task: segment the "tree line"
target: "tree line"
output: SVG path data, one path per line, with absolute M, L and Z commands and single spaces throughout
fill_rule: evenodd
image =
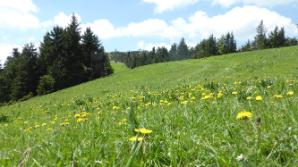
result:
M 39 50 L 32 44 L 26 44 L 21 51 L 15 48 L 12 52 L 12 55 L 8 57 L 3 67 L 0 68 L 0 103 L 5 103 L 18 100 L 27 99 L 33 96 L 46 94 L 84 82 L 109 75 L 113 73 L 108 56 L 105 52 L 101 42 L 95 34 L 88 27 L 82 35 L 77 18 L 73 15 L 71 22 L 66 28 L 55 26 L 51 31 L 46 33 L 40 46 Z
M 138 51 L 120 52 L 116 51 L 109 53 L 110 59 L 116 62 L 121 62 L 125 64 L 130 68 L 134 68 L 140 66 L 156 63 L 171 61 L 188 59 L 195 58 L 195 59 L 231 53 L 249 51 L 261 49 L 272 48 L 297 45 L 298 43 L 297 38 L 289 38 L 285 36 L 285 31 L 283 27 L 277 27 L 271 32 L 267 33 L 263 22 L 262 20 L 256 29 L 256 35 L 253 41 L 249 41 L 239 48 L 237 46 L 236 40 L 233 33 L 229 32 L 218 39 L 215 38 L 214 35 L 210 35 L 208 38 L 204 39 L 194 47 L 188 47 L 183 37 L 179 43 L 179 44 L 174 43 L 169 50 L 164 47 L 153 47 L 151 51 Z

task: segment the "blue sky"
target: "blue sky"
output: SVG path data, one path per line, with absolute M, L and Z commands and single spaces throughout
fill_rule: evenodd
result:
M 128 0 L 124 1 L 114 0 L 20 0 L 0 0 L 0 61 L 2 64 L 10 53 L 13 47 L 21 47 L 26 43 L 31 42 L 38 46 L 45 32 L 50 30 L 54 25 L 67 26 L 71 14 L 74 13 L 80 18 L 82 32 L 86 27 L 90 27 L 99 37 L 102 41 L 107 51 L 119 50 L 122 51 L 144 49 L 149 49 L 154 46 L 164 46 L 169 47 L 171 43 L 177 42 L 184 36 L 191 47 L 210 34 L 213 34 L 218 37 L 222 34 L 233 30 L 238 42 L 242 43 L 248 39 L 252 39 L 255 33 L 255 28 L 262 18 L 268 31 L 272 30 L 276 26 L 284 26 L 288 36 L 294 37 L 298 37 L 298 31 L 296 25 L 298 22 L 298 0 L 188 0 Z

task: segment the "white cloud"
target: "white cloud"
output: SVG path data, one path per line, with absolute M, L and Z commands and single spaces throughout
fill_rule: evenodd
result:
M 0 43 L 0 63 L 3 65 L 5 62 L 7 57 L 11 55 L 13 47 L 14 48 L 20 48 L 20 46 L 19 45 L 4 43 Z
M 205 0 L 210 2 L 214 5 L 219 5 L 225 7 L 229 7 L 237 4 L 246 5 L 253 5 L 261 7 L 270 7 L 282 5 L 297 4 L 298 4 L 298 0 Z M 195 4 L 199 2 L 199 0 L 142 0 L 143 2 L 156 5 L 155 6 L 155 12 L 158 13 L 162 13 L 164 12 L 173 10 L 177 8 L 180 8 Z
M 83 29 L 87 28 L 85 27 L 89 27 L 102 39 L 106 39 L 124 37 L 160 37 L 167 33 L 167 32 L 164 31 L 167 30 L 168 26 L 166 22 L 162 20 L 158 19 L 151 19 L 145 20 L 141 22 L 135 23 L 131 23 L 126 26 L 122 27 L 115 27 L 109 20 L 105 19 L 101 19 L 95 21 L 91 23 L 83 24 Z
M 94 32 L 96 34 L 102 39 L 109 39 L 111 38 L 120 37 L 124 35 L 125 34 L 121 33 L 121 28 L 115 28 L 114 26 L 109 20 L 105 19 L 101 19 L 99 20 L 95 20 L 94 22 L 85 24 L 82 25 L 83 29 L 87 28 L 85 27 L 90 27 Z
M 174 10 L 174 9 L 183 7 L 188 6 L 194 4 L 198 2 L 198 0 L 143 0 L 143 2 L 148 3 L 154 4 L 156 6 L 155 8 L 155 12 L 158 13 L 162 13 L 166 11 Z
M 287 5 L 292 3 L 296 3 L 297 5 L 298 1 L 296 0 L 213 0 L 213 4 L 217 4 L 222 6 L 227 7 L 237 4 L 252 5 L 263 6 L 261 7 L 267 6 L 271 7 L 274 6 L 283 5 Z
M 118 27 L 114 26 L 109 20 L 103 19 L 99 20 L 83 25 L 85 27 L 89 26 L 101 39 L 106 39 L 127 37 L 156 38 L 170 40 L 170 41 L 179 40 L 182 36 L 189 40 L 198 42 L 203 38 L 205 38 L 211 34 L 213 34 L 217 37 L 228 32 L 234 32 L 237 39 L 242 40 L 251 39 L 255 34 L 255 30 L 261 19 L 263 20 L 266 27 L 267 27 L 270 32 L 275 26 L 284 27 L 288 36 L 293 36 L 298 34 L 296 26 L 291 19 L 283 16 L 271 10 L 254 6 L 243 6 L 234 8 L 226 13 L 214 16 L 208 16 L 204 11 L 198 11 L 186 19 L 184 18 L 178 18 L 169 22 L 159 19 L 150 19 L 135 23 L 131 23 L 126 26 Z
M 252 6 L 245 6 L 243 7 L 237 7 L 224 14 L 211 17 L 208 16 L 205 12 L 199 11 L 192 16 L 188 19 L 188 23 L 184 29 L 189 30 L 183 33 L 189 34 L 189 38 L 195 38 L 200 36 L 205 37 L 209 35 L 209 34 L 213 34 L 218 37 L 223 34 L 229 31 L 233 31 L 236 37 L 241 40 L 245 40 L 254 37 L 256 27 L 259 23 L 261 19 L 263 20 L 265 25 L 270 32 L 275 26 L 284 27 L 289 36 L 297 35 L 297 29 L 295 25 L 290 18 L 285 17 L 273 11 L 263 8 Z
M 68 15 L 63 12 L 59 12 L 52 20 L 49 20 L 41 23 L 41 27 L 45 27 L 46 28 L 54 26 L 60 26 L 65 28 L 66 27 L 70 24 L 71 20 L 71 18 L 73 14 L 70 14 Z M 78 22 L 81 22 L 81 18 L 79 14 L 78 13 L 74 13 L 74 14 L 78 20 Z
M 137 45 L 138 48 L 142 50 L 152 50 L 153 47 L 167 47 L 165 48 L 169 49 L 171 48 L 171 44 L 169 43 L 164 42 L 158 43 L 147 43 L 143 41 L 139 41 Z
M 39 20 L 38 19 L 34 14 L 38 11 L 38 7 L 34 4 L 32 0 L 1 0 L 0 3 L 0 28 L 8 29 L 13 28 L 21 29 L 22 30 L 32 28 L 38 28 L 39 24 Z
M 15 10 L 26 13 L 27 12 L 37 12 L 38 10 L 37 6 L 34 4 L 32 0 L 1 0 L 0 3 L 0 7 L 3 8 L 7 8 L 13 10 Z

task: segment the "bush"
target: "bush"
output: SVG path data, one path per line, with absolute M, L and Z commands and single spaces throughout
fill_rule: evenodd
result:
M 50 75 L 45 75 L 41 77 L 40 76 L 39 84 L 37 88 L 37 91 L 38 95 L 42 95 L 50 93 L 54 91 L 55 79 Z

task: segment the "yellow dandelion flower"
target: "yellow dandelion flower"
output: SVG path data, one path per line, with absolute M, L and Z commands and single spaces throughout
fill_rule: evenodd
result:
M 127 123 L 127 119 L 123 119 L 119 121 L 118 124 L 119 126 L 124 125 L 128 124 Z
M 66 121 L 67 122 L 60 123 L 61 126 L 66 126 L 70 124 L 70 123 Z
M 237 91 L 233 91 L 232 94 L 233 95 L 238 95 L 238 92 Z
M 90 114 L 86 112 L 82 112 L 80 115 L 81 118 L 85 118 Z
M 186 100 L 184 101 L 182 101 L 181 104 L 186 105 L 188 104 L 188 101 Z
M 81 115 L 82 114 L 78 113 L 77 114 L 76 113 L 74 117 L 77 118 L 81 117 Z
M 75 121 L 78 123 L 85 122 L 87 120 L 84 118 L 79 118 Z
M 37 124 L 37 125 L 34 126 L 34 128 L 39 128 L 41 126 Z
M 273 97 L 276 99 L 280 99 L 284 97 L 281 95 L 274 95 Z
M 287 91 L 287 96 L 293 96 L 294 95 L 294 91 L 289 91 L 288 93 Z
M 26 132 L 31 132 L 32 131 L 32 127 L 28 127 L 30 128 L 26 128 L 25 131 Z
M 135 136 L 133 137 L 132 137 L 128 140 L 134 142 L 139 142 L 143 141 L 144 138 L 142 137 Z
M 250 96 L 249 96 L 245 99 L 250 100 L 253 98 Z
M 243 112 L 239 112 L 237 115 L 236 119 L 239 120 L 249 119 L 252 118 L 253 114 L 251 112 L 245 111 L 241 111 Z
M 115 110 L 119 110 L 121 108 L 117 106 L 113 106 L 112 109 Z
M 263 100 L 262 96 L 258 95 L 260 96 L 256 96 L 256 101 L 262 101 Z
M 136 132 L 143 134 L 151 134 L 152 132 L 153 131 L 145 128 L 138 128 L 140 129 L 135 129 L 135 133 Z
M 217 94 L 217 98 L 222 98 L 224 94 L 221 92 L 220 92 Z

